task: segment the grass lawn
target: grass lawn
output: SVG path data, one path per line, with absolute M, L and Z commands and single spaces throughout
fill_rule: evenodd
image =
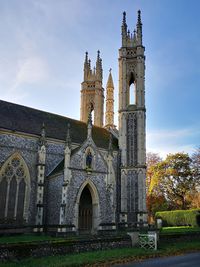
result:
M 6 236 L 0 237 L 0 244 L 12 243 L 33 242 L 46 241 L 58 239 L 57 237 L 53 237 L 45 235 L 37 235 L 27 234 L 23 234 L 25 235 L 8 236 Z M 61 239 L 60 237 L 59 239 Z
M 146 258 L 173 255 L 177 255 L 181 254 L 185 252 L 200 251 L 200 241 L 196 241 L 188 242 L 178 242 L 171 244 L 161 244 L 157 251 L 150 250 L 146 250 L 139 248 L 127 248 L 107 250 L 102 251 L 88 252 L 63 256 L 51 256 L 43 258 L 30 258 L 15 262 L 1 263 L 0 267 L 37 267 L 35 266 L 44 267 L 54 267 L 77 266 L 95 266 L 97 267 L 104 266 L 122 262 L 135 261 Z

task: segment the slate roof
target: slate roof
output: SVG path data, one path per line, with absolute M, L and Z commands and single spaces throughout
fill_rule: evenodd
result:
M 20 105 L 0 100 L 0 128 L 25 133 L 34 134 L 39 136 L 41 132 L 42 125 L 44 122 L 46 131 L 46 136 L 50 138 L 54 138 L 60 140 L 65 140 L 67 131 L 67 126 L 70 122 L 70 133 L 72 142 L 82 144 L 87 137 L 87 127 L 86 123 L 66 117 L 59 115 L 43 111 Z M 92 133 L 93 139 L 97 147 L 108 149 L 109 137 L 110 133 L 106 129 L 94 126 L 93 125 Z M 118 150 L 118 141 L 113 135 L 113 148 Z

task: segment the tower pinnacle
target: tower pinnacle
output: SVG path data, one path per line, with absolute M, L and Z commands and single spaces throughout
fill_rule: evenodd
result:
M 141 12 L 142 11 L 138 10 L 138 19 L 137 24 L 142 24 L 141 21 Z
M 85 55 L 85 63 L 88 63 L 88 52 L 86 50 Z
M 126 46 L 127 36 L 127 31 L 126 16 L 126 12 L 123 12 L 123 17 L 121 29 L 122 39 L 122 46 Z
M 100 57 L 100 52 L 98 49 L 97 53 L 96 68 L 96 77 L 98 80 L 102 80 L 102 76 L 103 72 L 102 67 L 102 61 Z
M 123 15 L 123 17 L 122 26 L 126 26 L 126 12 L 124 10 Z
M 137 37 L 138 45 L 142 45 L 142 27 L 141 16 L 141 12 L 142 11 L 138 10 L 138 14 L 137 27 Z

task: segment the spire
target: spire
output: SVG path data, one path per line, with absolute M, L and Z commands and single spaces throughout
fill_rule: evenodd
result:
M 126 12 L 123 12 L 123 17 L 121 29 L 122 39 L 122 46 L 126 46 L 127 32 L 126 16 Z
M 141 12 L 142 11 L 138 10 L 138 14 L 137 27 L 137 37 L 138 45 L 142 45 L 142 27 L 141 16 Z
M 114 87 L 112 75 L 111 71 L 112 69 L 109 70 L 109 75 L 106 88 L 106 106 L 105 123 L 105 127 L 108 128 L 114 128 Z
M 109 71 L 109 75 L 106 87 L 109 88 L 107 87 L 112 88 L 114 89 L 113 79 L 112 76 L 112 72 L 111 74 L 112 69 L 110 67 Z
M 45 147 L 46 143 L 46 134 L 45 125 L 43 121 L 41 132 L 41 135 L 39 141 L 39 145 L 42 146 L 44 145 Z
M 67 129 L 66 142 L 66 146 L 71 147 L 71 143 L 70 130 L 70 123 L 67 124 Z

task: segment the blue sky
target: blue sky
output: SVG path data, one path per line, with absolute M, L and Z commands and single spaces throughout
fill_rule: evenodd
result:
M 118 50 L 121 45 L 121 24 L 123 11 L 127 11 L 127 22 L 129 29 L 133 32 L 136 22 L 138 9 L 142 10 L 143 34 L 143 42 L 146 49 L 146 95 L 147 117 L 147 150 L 159 153 L 162 157 L 169 153 L 183 151 L 192 153 L 195 148 L 200 145 L 200 106 L 199 102 L 200 98 L 200 18 L 199 14 L 200 0 L 108 0 L 12 0 L 8 1 L 0 0 L 0 33 L 1 37 L 0 48 L 0 98 L 9 101 L 79 119 L 80 113 L 80 84 L 83 78 L 83 64 L 85 51 L 88 51 L 93 65 L 96 60 L 96 53 L 99 48 L 103 59 L 104 79 L 104 88 L 106 84 L 109 69 L 112 68 L 113 77 L 115 86 L 115 121 L 117 125 L 118 95 Z

